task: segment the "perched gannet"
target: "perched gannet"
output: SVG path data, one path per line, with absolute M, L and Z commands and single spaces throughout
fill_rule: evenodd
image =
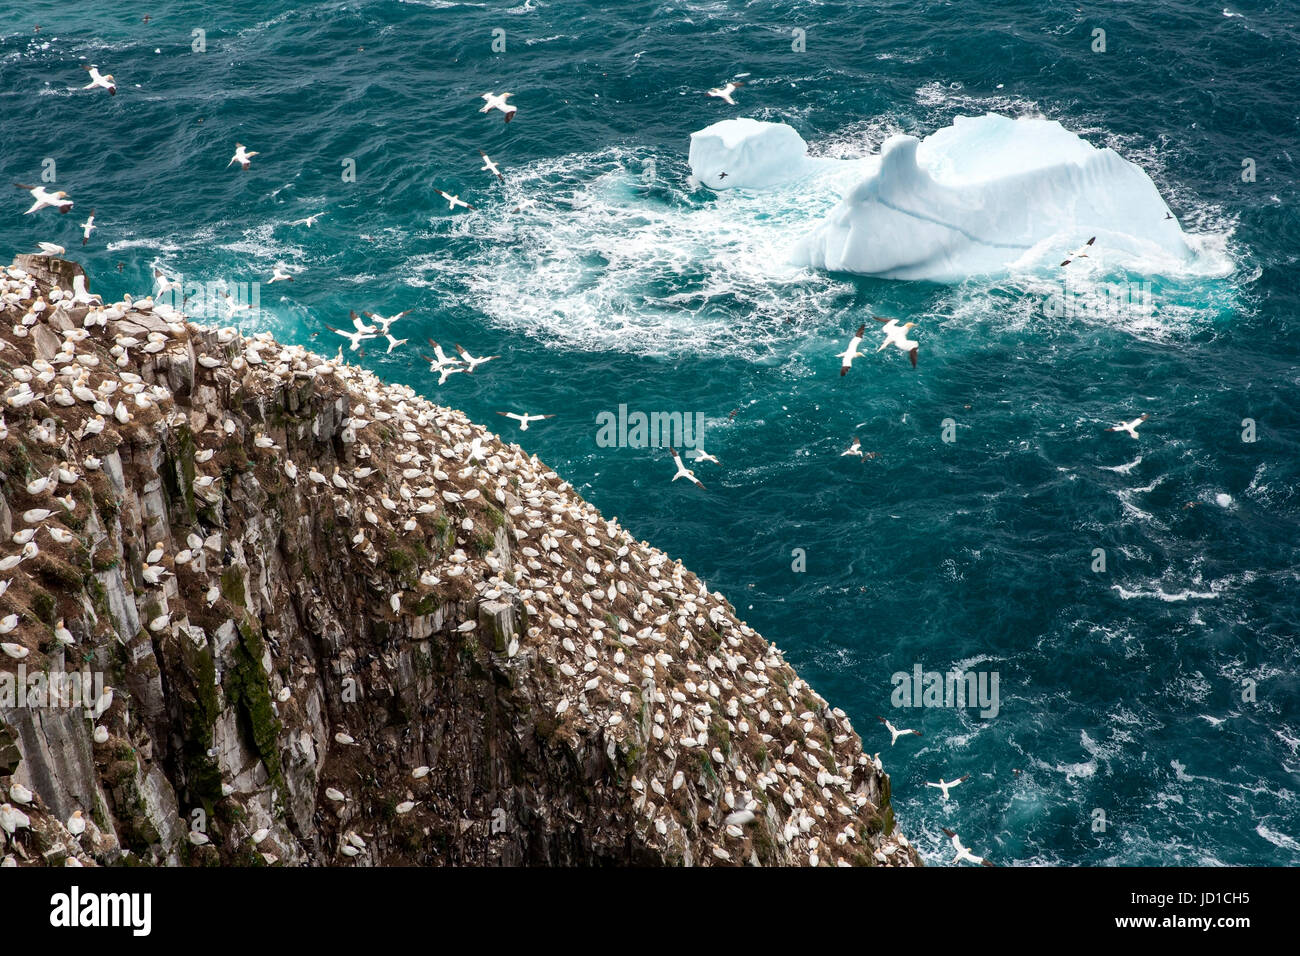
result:
M 946 801 L 949 797 L 949 790 L 954 787 L 969 779 L 969 773 L 952 781 L 945 781 L 943 777 L 940 778 L 938 783 L 926 782 L 926 786 L 937 788 L 942 791 L 942 799 Z
M 886 337 L 876 351 L 882 351 L 891 344 L 909 355 L 913 368 L 917 366 L 917 354 L 919 343 L 907 338 L 907 330 L 915 326 L 914 321 L 901 324 L 895 319 L 872 316 L 875 320 L 883 324 L 882 330 Z
M 323 211 L 308 216 L 305 218 L 287 223 L 291 226 L 304 225 L 309 228 L 313 226 L 318 219 L 328 213 Z
M 555 417 L 554 413 L 550 414 L 537 415 L 500 412 L 496 413 L 501 416 L 517 420 L 521 431 L 528 430 L 530 421 L 538 421 L 550 418 Z
M 854 359 L 863 356 L 857 349 L 864 337 L 865 325 L 861 324 L 850 341 L 845 351 L 837 355 L 842 361 L 840 377 L 846 376 Z
M 484 151 L 480 150 L 479 154 L 484 161 L 484 165 L 480 169 L 486 171 L 495 176 L 500 181 L 505 181 L 498 167 Z
M 81 835 L 85 832 L 86 826 L 82 811 L 78 809 L 74 811 L 72 815 L 68 820 L 66 824 L 67 829 L 71 835 L 75 837 Z
M 461 345 L 455 344 L 455 349 L 465 362 L 467 366 L 466 371 L 472 373 L 477 366 L 501 357 L 500 355 L 492 355 L 477 358 L 468 353 Z
M 44 254 L 51 256 L 63 256 L 66 252 L 65 247 L 54 243 L 38 241 L 37 245 Z
M 29 192 L 35 201 L 23 215 L 32 213 L 44 208 L 57 208 L 61 214 L 65 214 L 73 207 L 73 201 L 69 200 L 65 191 L 50 192 L 41 186 L 30 186 L 22 184 L 14 183 L 15 187 Z
M 111 95 L 115 95 L 116 91 L 116 85 L 112 74 L 100 74 L 96 65 L 87 65 L 83 64 L 83 69 L 88 72 L 91 82 L 82 88 L 83 90 L 101 87 L 107 90 Z
M 743 82 L 733 81 L 729 81 L 723 87 L 710 89 L 706 92 L 708 96 L 721 99 L 730 105 L 735 106 L 736 104 L 732 96 L 735 91 L 745 85 Z
M 93 206 L 87 219 L 81 226 L 83 233 L 82 244 L 86 245 L 92 231 L 97 228 L 94 224 L 95 216 L 95 210 Z
M 899 730 L 888 720 L 882 716 L 878 716 L 878 720 L 883 723 L 891 734 L 891 746 L 894 745 L 899 737 L 909 735 L 922 736 L 921 732 L 916 730 L 910 729 Z
M 977 865 L 994 866 L 989 860 L 976 856 L 962 844 L 957 834 L 949 829 L 943 827 L 943 832 L 949 837 L 956 852 L 953 863 L 967 861 Z
M 1137 428 L 1150 417 L 1149 413 L 1145 413 L 1139 417 L 1130 421 L 1117 424 L 1106 429 L 1108 432 L 1127 432 L 1134 439 L 1138 439 Z
M 497 94 L 490 92 L 480 95 L 485 104 L 478 112 L 487 113 L 494 109 L 499 110 L 504 114 L 504 122 L 509 123 L 518 108 L 507 103 L 507 99 L 514 94 L 507 92 Z
M 671 455 L 675 462 L 677 470 L 671 481 L 684 477 L 701 489 L 705 488 L 702 482 L 696 478 L 693 470 L 687 468 L 679 453 L 676 448 L 671 448 Z
M 1089 257 L 1089 251 L 1095 241 L 1096 235 L 1087 241 L 1084 245 L 1070 255 L 1060 263 L 1061 268 L 1068 265 L 1076 259 Z
M 256 151 L 247 151 L 243 144 L 237 142 L 236 146 L 236 150 L 226 168 L 238 162 L 243 170 L 247 171 L 251 165 L 251 157 L 260 154 Z
M 468 209 L 476 209 L 474 205 L 462 200 L 457 195 L 452 195 L 437 188 L 436 192 L 441 196 L 448 201 L 450 211 L 453 210 L 458 206 L 463 206 Z

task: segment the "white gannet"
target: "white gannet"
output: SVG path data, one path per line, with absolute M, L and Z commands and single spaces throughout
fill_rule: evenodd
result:
M 952 863 L 967 861 L 977 865 L 994 866 L 989 860 L 976 856 L 962 844 L 957 834 L 949 829 L 943 827 L 943 832 L 949 837 L 956 853 Z
M 449 206 L 449 210 L 454 210 L 458 205 L 463 206 L 468 209 L 476 209 L 474 205 L 460 199 L 457 195 L 453 195 L 437 188 L 436 192 L 441 196 L 448 201 Z
M 260 154 L 256 151 L 248 151 L 244 145 L 240 143 L 236 143 L 236 150 L 226 168 L 238 162 L 243 170 L 247 171 L 251 165 L 251 157 Z
M 68 820 L 66 824 L 67 829 L 72 836 L 76 837 L 81 835 L 85 832 L 86 826 L 82 811 L 78 809 L 74 811 L 72 815 Z
M 708 96 L 721 99 L 730 105 L 735 106 L 736 104 L 732 96 L 736 89 L 744 86 L 744 83 L 736 81 L 729 81 L 723 87 L 710 89 L 706 92 Z
M 95 209 L 92 208 L 87 219 L 81 226 L 83 233 L 82 244 L 86 245 L 92 231 L 97 228 L 94 224 L 95 216 Z
M 91 82 L 82 88 L 83 90 L 101 87 L 107 90 L 111 95 L 115 95 L 116 91 L 116 85 L 112 74 L 101 74 L 98 70 L 96 65 L 87 65 L 83 64 L 83 69 L 88 72 Z
M 318 219 L 328 213 L 323 211 L 308 216 L 303 219 L 297 220 L 287 224 L 291 226 L 304 225 L 309 228 L 313 226 Z
M 526 431 L 529 427 L 529 422 L 542 420 L 555 417 L 554 413 L 550 414 L 537 415 L 500 412 L 496 413 L 501 416 L 517 420 L 521 431 Z
M 863 454 L 860 441 L 858 437 L 854 435 L 851 446 L 840 454 L 841 457 L 848 456 L 856 456 L 862 458 Z
M 455 344 L 455 349 L 465 362 L 467 366 L 466 371 L 472 373 L 477 366 L 501 357 L 500 355 L 491 355 L 484 357 L 474 357 L 458 344 Z
M 886 337 L 876 351 L 882 351 L 891 344 L 909 355 L 913 368 L 917 366 L 917 354 L 919 343 L 907 337 L 907 330 L 915 326 L 915 322 L 900 323 L 895 319 L 872 316 L 875 320 L 883 324 L 882 330 Z
M 1085 244 L 1071 254 L 1059 264 L 1062 267 L 1066 266 L 1076 259 L 1089 257 L 1089 251 L 1095 241 L 1096 235 L 1088 240 Z
M 484 151 L 480 150 L 479 154 L 484 161 L 484 165 L 480 169 L 486 171 L 495 176 L 500 181 L 505 181 L 498 167 Z
M 289 273 L 285 271 L 282 263 L 276 263 L 273 268 L 273 273 L 272 277 L 267 284 L 272 284 L 278 281 L 294 281 L 294 277 Z
M 969 773 L 952 781 L 947 781 L 941 776 L 938 783 L 926 782 L 926 786 L 936 788 L 942 790 L 942 799 L 946 801 L 949 797 L 949 790 L 954 787 L 969 779 Z
M 407 309 L 390 317 L 386 317 L 374 312 L 368 311 L 364 313 L 366 317 L 372 319 L 375 324 L 374 328 L 381 333 L 387 333 L 395 322 L 409 314 L 413 310 Z
M 375 334 L 362 331 L 350 332 L 327 325 L 327 328 L 349 340 L 349 346 L 351 351 L 357 351 L 360 347 L 360 342 L 378 337 Z
M 65 191 L 50 192 L 41 186 L 30 186 L 14 182 L 15 187 L 28 192 L 34 198 L 34 203 L 23 215 L 29 214 L 44 208 L 57 208 L 61 214 L 65 214 L 73 207 L 73 201 L 69 200 Z
M 507 99 L 514 94 L 507 92 L 497 94 L 490 92 L 480 95 L 485 104 L 478 112 L 487 113 L 494 109 L 499 110 L 504 114 L 504 122 L 509 123 L 518 108 L 507 103 Z
M 694 461 L 697 463 L 704 461 L 708 461 L 716 464 L 720 464 L 717 458 L 705 451 L 702 447 L 698 446 L 694 449 L 695 453 Z
M 1145 413 L 1138 418 L 1127 422 L 1122 422 L 1105 429 L 1110 432 L 1127 432 L 1133 439 L 1138 439 L 1137 428 L 1150 417 L 1149 413 Z
M 49 256 L 62 256 L 67 252 L 64 246 L 53 243 L 38 241 L 37 245 L 43 253 Z
M 704 484 L 696 477 L 692 469 L 687 468 L 679 453 L 676 448 L 671 448 L 671 455 L 676 465 L 677 470 L 671 481 L 684 477 L 701 489 L 705 488 Z
M 882 722 L 891 734 L 891 746 L 894 745 L 899 737 L 909 735 L 922 736 L 921 732 L 913 729 L 907 729 L 899 730 L 888 720 L 882 716 L 878 716 L 878 720 Z
M 862 353 L 857 350 L 864 337 L 865 324 L 859 326 L 844 352 L 837 354 L 842 360 L 840 377 L 846 376 L 855 358 L 862 357 Z
M 384 336 L 388 342 L 387 353 L 391 353 L 394 348 L 408 343 L 410 339 L 397 339 L 389 332 L 385 331 Z

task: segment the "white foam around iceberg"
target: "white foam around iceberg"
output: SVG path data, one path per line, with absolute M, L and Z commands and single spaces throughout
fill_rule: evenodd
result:
M 969 277 L 1025 270 L 1057 269 L 1061 259 L 1091 236 L 1098 236 L 1091 258 L 1071 268 L 1118 267 L 1148 272 L 1183 271 L 1195 257 L 1176 219 L 1166 219 L 1168 208 L 1148 174 L 1110 149 L 1094 147 L 1053 120 L 992 115 L 962 118 L 922 140 L 902 134 L 889 138 L 867 173 L 818 226 L 793 245 L 794 265 L 892 278 L 955 282 Z M 727 120 L 692 135 L 690 158 L 693 174 L 711 188 L 772 188 L 843 162 L 807 157 L 803 140 L 789 126 L 745 120 Z M 716 174 L 725 169 L 730 174 L 719 184 Z

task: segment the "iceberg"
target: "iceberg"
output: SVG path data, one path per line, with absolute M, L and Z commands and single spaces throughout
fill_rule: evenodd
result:
M 1108 148 L 1097 148 L 1052 120 L 991 115 L 962 118 L 922 140 L 910 135 L 894 135 L 882 145 L 878 166 L 856 185 L 812 232 L 797 242 L 791 255 L 795 265 L 891 278 L 946 282 L 1022 269 L 1056 268 L 1062 258 L 1091 236 L 1098 236 L 1093 259 L 1146 271 L 1183 267 L 1194 254 L 1149 175 Z M 762 141 L 777 140 L 775 132 L 764 131 Z M 694 169 L 695 139 L 690 150 Z
M 739 189 L 764 189 L 803 178 L 836 161 L 807 157 L 807 143 L 788 125 L 741 118 L 718 122 L 691 134 L 689 162 L 694 178 L 714 190 Z

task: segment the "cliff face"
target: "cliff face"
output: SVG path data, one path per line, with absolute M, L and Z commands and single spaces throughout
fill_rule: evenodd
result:
M 0 445 L 0 582 L 10 582 L 0 597 L 0 676 L 23 691 L 35 675 L 77 671 L 105 678 L 78 706 L 0 698 L 0 856 L 8 863 L 293 864 L 903 864 L 919 861 L 894 828 L 887 780 L 843 716 L 803 683 L 776 651 L 688 571 L 600 515 L 545 465 L 454 412 L 355 368 L 259 337 L 197 326 L 150 300 L 107 306 L 70 291 L 80 267 L 61 260 L 25 255 L 3 276 L 0 369 L 5 429 Z

